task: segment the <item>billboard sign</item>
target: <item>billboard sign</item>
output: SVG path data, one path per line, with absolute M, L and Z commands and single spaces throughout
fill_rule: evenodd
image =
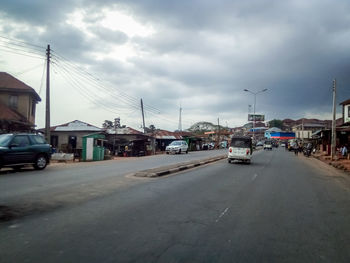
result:
M 346 105 L 344 105 L 344 123 L 349 122 L 350 122 L 350 104 Z
M 265 116 L 260 114 L 254 114 L 256 115 L 252 114 L 248 114 L 248 121 L 263 121 L 265 120 Z

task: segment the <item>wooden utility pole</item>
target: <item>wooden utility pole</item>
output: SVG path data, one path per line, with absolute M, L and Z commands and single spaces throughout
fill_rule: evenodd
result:
M 141 98 L 141 108 L 142 114 L 143 126 L 143 130 L 145 134 L 146 132 L 145 126 L 144 111 L 143 104 L 143 100 Z
M 46 53 L 47 57 L 46 84 L 46 103 L 45 122 L 45 131 L 46 139 L 49 144 L 51 144 L 50 135 L 50 45 L 48 45 L 47 48 Z
M 333 160 L 336 154 L 336 79 L 334 79 L 333 82 L 333 110 L 332 127 L 331 145 L 331 159 Z

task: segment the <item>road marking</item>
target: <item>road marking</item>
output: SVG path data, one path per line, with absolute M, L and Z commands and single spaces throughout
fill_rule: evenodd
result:
M 230 208 L 226 208 L 220 215 L 216 220 L 215 222 L 218 222 L 221 217 L 222 217 L 226 214 L 229 209 Z
M 254 181 L 258 175 L 256 174 L 255 173 L 252 179 L 252 181 Z

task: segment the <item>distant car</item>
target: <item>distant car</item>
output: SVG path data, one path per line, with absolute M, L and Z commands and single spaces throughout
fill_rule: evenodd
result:
M 266 142 L 265 140 L 264 146 L 264 150 L 268 149 L 266 150 L 272 150 L 272 142 L 268 140 Z
M 50 161 L 51 155 L 51 146 L 47 144 L 45 140 L 41 135 L 26 133 L 20 134 L 4 134 L 0 135 L 0 167 L 10 167 L 19 168 L 25 165 L 29 164 L 33 165 L 35 169 L 40 170 L 44 169 Z
M 256 146 L 263 146 L 265 144 L 261 141 L 260 141 L 256 143 Z
M 173 153 L 181 154 L 181 153 L 185 152 L 187 155 L 188 151 L 188 146 L 187 142 L 182 140 L 177 140 L 179 141 L 174 141 L 169 144 L 166 148 L 166 154 Z
M 281 147 L 285 147 L 286 145 L 283 141 L 280 145 Z

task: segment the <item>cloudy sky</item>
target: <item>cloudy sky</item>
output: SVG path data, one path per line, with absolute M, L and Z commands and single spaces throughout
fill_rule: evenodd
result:
M 350 98 L 350 2 L 346 0 L 247 1 L 203 0 L 181 0 L 175 1 L 157 0 L 123 1 L 101 0 L 62 0 L 58 1 L 38 0 L 2 0 L 0 11 L 0 70 L 12 74 L 35 89 L 43 99 L 37 108 L 37 125 L 43 128 L 45 121 L 45 86 L 44 71 L 46 46 L 50 44 L 52 50 L 51 79 L 51 124 L 56 125 L 77 119 L 99 126 L 107 119 L 121 118 L 121 123 L 139 129 L 142 123 L 140 107 L 140 98 L 144 101 L 146 125 L 154 124 L 158 128 L 173 130 L 178 129 L 180 105 L 182 109 L 182 125 L 184 129 L 198 121 L 209 121 L 215 123 L 220 119 L 220 124 L 232 127 L 246 123 L 249 108 L 254 102 L 254 96 L 243 89 L 259 92 L 264 89 L 268 90 L 257 95 L 256 113 L 265 114 L 267 120 L 289 118 L 313 117 L 330 120 L 332 103 L 332 80 L 337 79 L 337 102 Z

